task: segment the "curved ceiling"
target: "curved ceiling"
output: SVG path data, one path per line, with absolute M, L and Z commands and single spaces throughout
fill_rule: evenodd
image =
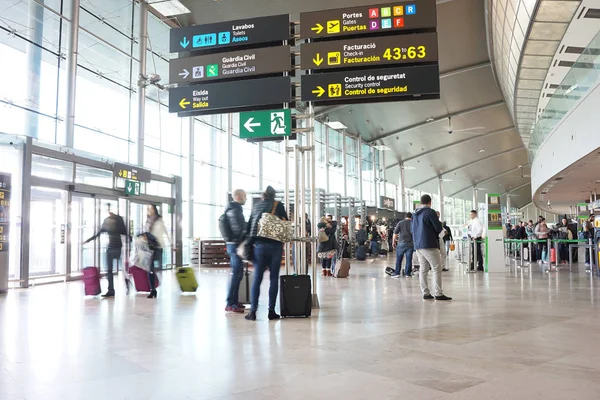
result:
M 399 182 L 399 161 L 415 169 L 406 170 L 406 184 L 408 188 L 437 193 L 439 177 L 444 179 L 443 186 L 445 195 L 455 194 L 459 198 L 472 199 L 472 186 L 479 184 L 481 202 L 486 192 L 505 193 L 520 186 L 525 193 L 512 199 L 514 206 L 523 206 L 531 201 L 530 189 L 523 185 L 528 182 L 528 167 L 518 169 L 528 164 L 527 153 L 507 108 L 491 67 L 487 45 L 484 2 L 480 0 L 438 0 L 438 32 L 441 79 L 441 99 L 433 100 L 340 106 L 316 109 L 319 116 L 344 123 L 351 134 L 360 134 L 365 142 L 385 145 L 391 150 L 385 151 L 386 179 L 390 182 Z M 196 24 L 262 15 L 290 13 L 296 21 L 300 12 L 322 9 L 376 4 L 371 0 L 329 0 L 326 6 L 320 0 L 288 1 L 264 0 L 249 1 L 227 0 L 184 0 L 183 2 L 191 11 L 191 15 L 178 18 L 182 25 Z M 448 133 L 449 120 L 451 116 L 452 135 Z

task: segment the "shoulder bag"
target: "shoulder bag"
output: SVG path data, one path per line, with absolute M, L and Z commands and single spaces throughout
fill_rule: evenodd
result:
M 285 243 L 291 241 L 293 236 L 293 230 L 291 221 L 286 221 L 281 219 L 274 215 L 277 205 L 278 207 L 279 202 L 275 201 L 272 209 L 270 213 L 263 213 L 258 223 L 258 231 L 257 236 Z

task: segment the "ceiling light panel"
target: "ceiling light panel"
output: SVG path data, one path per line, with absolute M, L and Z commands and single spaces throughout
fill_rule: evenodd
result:
M 190 10 L 181 3 L 181 2 L 177 0 L 159 1 L 155 0 L 153 1 L 149 1 L 150 5 L 159 13 L 164 16 L 172 16 L 190 13 Z
M 559 22 L 570 23 L 574 15 L 580 4 L 580 1 L 564 0 L 551 0 L 553 1 L 545 0 L 540 2 L 536 16 L 536 21 L 553 22 Z

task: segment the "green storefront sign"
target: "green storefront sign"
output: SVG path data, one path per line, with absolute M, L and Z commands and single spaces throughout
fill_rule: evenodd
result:
M 280 110 L 275 110 L 248 112 L 242 112 L 240 115 L 240 138 L 245 139 L 249 139 L 266 138 L 271 139 L 274 137 L 285 137 L 291 135 L 291 109 L 282 109 Z
M 128 196 L 140 196 L 141 188 L 141 183 L 136 181 L 126 180 L 125 183 L 125 194 Z
M 488 210 L 488 230 L 502 230 L 503 226 L 500 200 L 502 196 L 499 194 L 487 194 L 488 204 L 487 203 Z

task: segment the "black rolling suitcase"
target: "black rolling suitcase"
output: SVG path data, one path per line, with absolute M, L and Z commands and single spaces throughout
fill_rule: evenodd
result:
M 284 275 L 280 277 L 280 309 L 282 317 L 310 317 L 312 308 L 311 280 L 309 275 Z

